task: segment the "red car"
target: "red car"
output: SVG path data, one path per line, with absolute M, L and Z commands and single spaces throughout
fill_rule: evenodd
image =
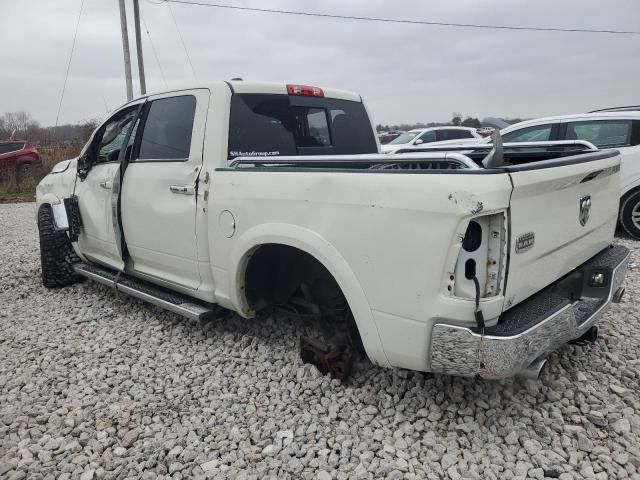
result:
M 39 154 L 35 147 L 22 140 L 6 140 L 0 142 L 0 170 L 9 169 L 15 170 L 18 176 L 21 177 L 28 175 L 34 165 L 40 162 Z

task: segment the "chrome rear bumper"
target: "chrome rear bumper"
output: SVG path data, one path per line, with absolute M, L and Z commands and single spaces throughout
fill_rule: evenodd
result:
M 503 314 L 496 326 L 485 329 L 484 333 L 475 329 L 442 323 L 434 324 L 431 337 L 431 371 L 460 376 L 479 376 L 492 379 L 500 379 L 517 375 L 538 359 L 543 358 L 564 344 L 581 336 L 600 320 L 612 301 L 619 301 L 624 291 L 623 285 L 630 255 L 629 250 L 622 246 L 612 245 L 558 281 Z M 587 284 L 592 272 L 603 272 L 607 277 L 607 285 L 595 288 Z M 576 287 L 581 294 L 575 296 Z

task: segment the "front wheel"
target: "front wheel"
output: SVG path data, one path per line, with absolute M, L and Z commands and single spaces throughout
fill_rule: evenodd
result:
M 19 181 L 21 182 L 25 181 L 29 179 L 33 176 L 33 164 L 29 162 L 25 163 L 23 163 L 18 169 L 17 176 Z
M 640 239 L 640 189 L 624 197 L 621 203 L 620 212 L 620 217 L 619 219 L 622 226 L 627 233 L 636 239 Z
M 38 212 L 38 223 L 41 257 L 42 279 L 44 286 L 48 288 L 57 288 L 67 286 L 83 280 L 83 277 L 75 273 L 73 269 L 73 264 L 80 261 L 74 251 L 68 236 L 65 232 L 56 230 L 54 226 L 52 209 L 50 205 L 45 204 L 41 206 Z

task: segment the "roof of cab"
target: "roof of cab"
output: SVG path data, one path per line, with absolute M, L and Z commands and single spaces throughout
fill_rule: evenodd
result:
M 138 97 L 131 101 L 135 101 L 149 96 L 200 88 L 209 88 L 211 87 L 218 88 L 222 85 L 226 85 L 235 93 L 277 94 L 282 94 L 287 95 L 287 85 L 308 85 L 306 84 L 265 82 L 238 80 L 212 82 L 208 84 L 192 85 L 183 86 L 178 88 L 168 89 L 160 91 L 150 92 L 146 95 Z M 315 87 L 321 88 L 324 93 L 324 97 L 338 99 L 360 102 L 362 101 L 361 96 L 355 92 L 313 85 Z
M 276 94 L 287 94 L 287 85 L 301 85 L 318 87 L 324 92 L 324 96 L 328 98 L 333 98 L 361 102 L 362 100 L 360 95 L 354 92 L 315 85 L 293 83 L 281 83 L 263 82 L 239 80 L 233 80 L 228 82 L 235 93 L 253 93 Z

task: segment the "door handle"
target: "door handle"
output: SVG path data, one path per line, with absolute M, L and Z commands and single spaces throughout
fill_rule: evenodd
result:
M 193 195 L 195 192 L 195 188 L 194 186 L 186 185 L 171 185 L 169 188 L 172 193 L 186 195 Z
M 111 189 L 113 185 L 113 182 L 110 180 L 105 180 L 99 183 L 100 187 L 104 188 L 105 189 Z

